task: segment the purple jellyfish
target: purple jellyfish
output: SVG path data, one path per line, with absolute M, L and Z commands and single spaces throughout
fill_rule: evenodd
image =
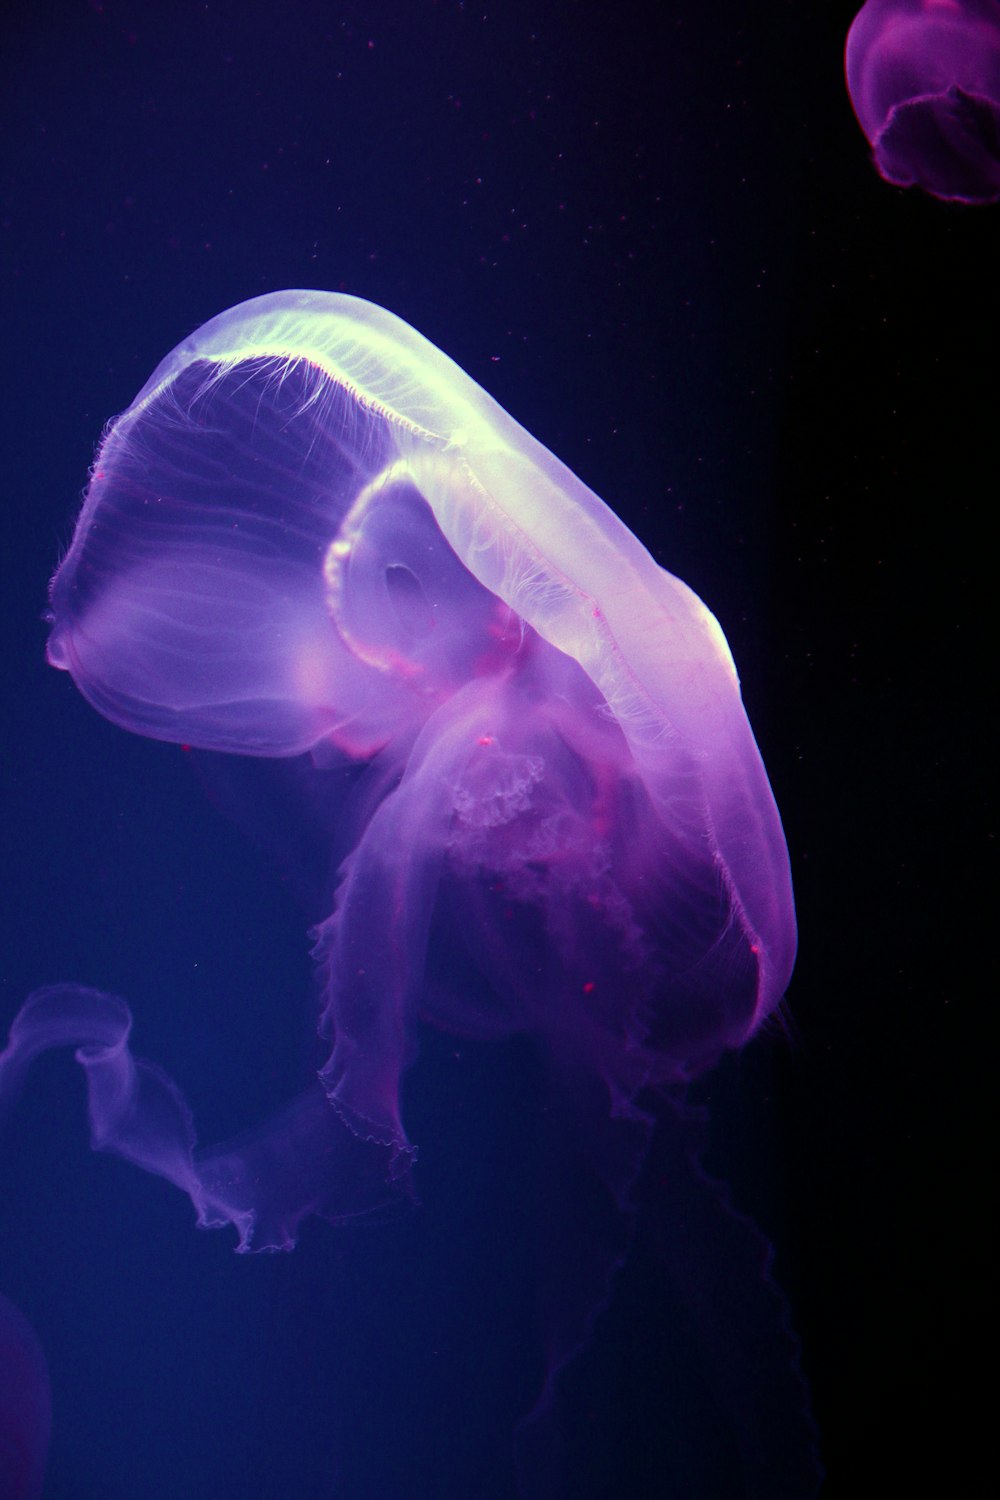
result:
M 51 1406 L 49 1380 L 45 1358 L 36 1336 L 28 1321 L 6 1297 L 0 1294 L 0 1493 L 8 1500 L 36 1500 L 42 1493 L 51 1423 Z
M 718 622 L 687 586 L 665 571 L 603 503 L 436 348 L 390 312 L 346 295 L 291 290 L 253 299 L 211 320 L 170 354 L 103 438 L 71 546 L 52 583 L 49 657 L 108 719 L 142 735 L 247 757 L 310 762 L 337 827 L 326 919 L 313 932 L 326 1062 L 300 1097 L 249 1135 L 212 1150 L 196 1150 L 190 1111 L 172 1080 L 129 1050 L 130 1012 L 120 999 L 68 984 L 36 992 L 19 1013 L 0 1063 L 0 1095 L 15 1088 L 38 1051 L 70 1044 L 87 1075 L 92 1142 L 169 1179 L 189 1193 L 202 1227 L 235 1226 L 240 1250 L 290 1248 L 306 1215 L 344 1221 L 409 1196 L 414 1154 L 400 1110 L 401 1077 L 414 1058 L 418 1021 L 480 1040 L 532 1038 L 554 1080 L 552 1116 L 568 1184 L 579 1162 L 615 1211 L 628 1202 L 661 1099 L 748 1039 L 780 1003 L 793 966 L 796 936 L 788 857 L 777 809 L 740 698 L 736 669 Z M 551 1276 L 545 1406 L 553 1378 L 584 1341 L 623 1247 L 613 1233 L 573 1232 L 572 1260 Z
M 848 89 L 857 118 L 873 149 L 877 169 L 884 180 L 899 186 L 917 185 L 937 198 L 971 204 L 1000 200 L 1000 4 L 995 0 L 868 0 L 852 23 L 847 39 L 845 63 Z

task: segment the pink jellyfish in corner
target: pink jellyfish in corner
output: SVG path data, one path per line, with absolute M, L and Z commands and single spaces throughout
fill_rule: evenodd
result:
M 8 1500 L 37 1500 L 42 1492 L 51 1422 L 50 1388 L 46 1362 L 37 1338 L 28 1321 L 10 1301 L 0 1293 L 0 1493 Z
M 873 149 L 876 167 L 883 179 L 898 186 L 917 186 L 938 199 L 973 204 L 1000 200 L 1000 4 L 995 0 L 867 0 L 852 24 L 847 38 L 845 64 L 848 90 L 857 118 Z

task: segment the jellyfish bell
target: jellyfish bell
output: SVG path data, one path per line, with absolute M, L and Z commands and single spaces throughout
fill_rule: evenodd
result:
M 426 722 L 432 708 L 469 681 L 503 681 L 516 671 L 526 632 L 579 665 L 625 739 L 634 767 L 661 818 L 677 829 L 678 778 L 695 777 L 699 793 L 683 793 L 694 839 L 710 838 L 759 962 L 760 984 L 746 1034 L 780 1001 L 792 966 L 794 931 L 787 853 L 774 801 L 741 703 L 735 666 L 716 619 L 686 585 L 663 570 L 605 504 L 444 355 L 400 319 L 368 302 L 334 293 L 288 291 L 255 298 L 209 321 L 166 358 L 103 440 L 71 547 L 53 581 L 50 655 L 103 714 L 140 733 L 206 748 L 269 756 L 292 755 L 331 742 L 361 756 Z
M 742 706 L 734 663 L 717 620 L 687 586 L 661 568 L 605 504 L 433 345 L 383 308 L 337 293 L 287 291 L 254 299 L 213 319 L 164 360 L 102 442 L 72 544 L 53 582 L 50 654 L 103 714 L 132 731 L 207 749 L 270 757 L 339 752 L 359 761 L 383 753 L 402 775 L 343 867 L 336 907 L 319 929 L 317 956 L 324 968 L 323 1028 L 334 1047 L 322 1076 L 332 1104 L 357 1133 L 409 1151 L 398 1107 L 399 1087 L 441 875 L 463 877 L 480 929 L 500 922 L 476 888 L 484 871 L 525 893 L 524 870 L 545 861 L 546 882 L 533 893 L 558 944 L 562 994 L 535 993 L 500 941 L 491 965 L 517 993 L 510 1022 L 580 1052 L 580 1012 L 568 999 L 574 985 L 587 995 L 591 1057 L 619 1101 L 656 1079 L 686 1077 L 744 1041 L 782 999 L 796 942 L 788 861 L 778 813 Z M 406 958 L 391 971 L 364 956 L 378 923 L 397 928 Z M 471 831 L 462 808 L 485 801 L 499 820 L 486 840 Z M 651 933 L 642 963 L 630 949 L 629 922 Z M 605 952 L 592 943 L 595 910 L 612 932 Z M 618 961 L 631 965 L 627 996 L 609 977 Z M 523 778 L 524 757 L 546 768 L 536 782 Z M 519 785 L 522 806 L 490 788 Z
M 104 715 L 139 734 L 258 757 L 388 754 L 403 775 L 346 864 L 334 913 L 321 927 L 318 951 L 329 968 L 324 1015 L 334 1052 L 324 1076 L 333 1102 L 358 1129 L 404 1146 L 397 1085 L 441 871 L 479 867 L 525 888 L 515 866 L 547 863 L 545 902 L 562 910 L 564 970 L 579 950 L 607 968 L 584 940 L 579 871 L 607 857 L 622 873 L 592 881 L 586 900 L 607 915 L 621 901 L 641 927 L 663 926 L 658 910 L 684 910 L 692 943 L 658 932 L 629 984 L 663 991 L 638 1007 L 614 997 L 622 1022 L 598 1021 L 593 1048 L 614 1090 L 627 1096 L 644 1080 L 689 1074 L 747 1037 L 780 1001 L 794 961 L 794 922 L 787 853 L 776 807 L 742 706 L 734 663 L 717 620 L 687 586 L 661 568 L 605 504 L 434 346 L 389 312 L 348 295 L 290 290 L 254 299 L 211 320 L 170 354 L 103 438 L 71 547 L 53 580 L 50 655 Z M 347 976 L 342 955 L 372 940 L 372 922 L 352 917 L 355 885 L 405 933 L 406 962 L 390 977 L 369 962 L 367 985 Z M 565 1000 L 527 994 L 520 978 L 520 1017 L 565 1041 Z M 486 805 L 495 821 L 488 839 L 472 832 L 467 808 Z M 520 786 L 521 807 L 498 789 Z M 545 771 L 525 780 L 525 758 Z M 562 839 L 573 859 L 551 857 Z M 625 918 L 614 941 L 626 953 Z M 511 826 L 532 827 L 519 844 Z M 401 840 L 409 861 L 388 852 Z
M 717 620 L 687 586 L 664 570 L 605 504 L 428 340 L 382 308 L 342 294 L 289 290 L 253 299 L 211 320 L 169 355 L 102 439 L 72 543 L 52 582 L 49 657 L 108 719 L 146 736 L 255 757 L 338 756 L 381 764 L 383 792 L 341 868 L 332 912 L 316 931 L 324 994 L 320 1027 L 333 1049 L 321 1075 L 330 1106 L 355 1135 L 409 1152 L 398 1091 L 417 1011 L 436 1017 L 421 988 L 442 882 L 462 890 L 456 942 L 477 931 L 493 994 L 474 1011 L 459 994 L 437 999 L 437 1014 L 483 1035 L 524 1029 L 602 1076 L 618 1109 L 648 1083 L 690 1076 L 748 1037 L 781 1000 L 794 960 L 795 926 L 787 853 L 777 810 L 741 701 L 735 665 Z M 498 892 L 521 912 L 520 941 L 512 943 Z M 87 1007 L 74 1004 L 52 1034 L 71 1032 Z M 533 946 L 550 953 L 530 974 L 521 955 Z M 102 1046 L 119 1023 L 104 1016 L 94 1041 Z M 239 1205 L 241 1235 L 253 1210 Z

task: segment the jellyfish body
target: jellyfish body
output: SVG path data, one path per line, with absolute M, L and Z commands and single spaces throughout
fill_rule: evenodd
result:
M 934 197 L 972 204 L 1000 200 L 1000 7 L 995 0 L 868 0 L 852 23 L 847 39 L 845 65 L 849 93 L 857 118 L 873 149 L 877 169 L 884 180 L 899 186 L 918 185 Z
M 202 1226 L 235 1225 L 241 1249 L 289 1248 L 305 1215 L 346 1220 L 409 1194 L 413 1151 L 400 1110 L 400 1079 L 414 1058 L 418 1020 L 480 1040 L 531 1037 L 557 1080 L 560 1175 L 590 1174 L 615 1215 L 627 1202 L 648 1145 L 655 1091 L 678 1086 L 748 1039 L 780 1002 L 794 962 L 795 926 L 786 842 L 720 626 L 691 589 L 662 569 L 608 507 L 442 354 L 394 315 L 346 295 L 291 290 L 255 299 L 215 318 L 173 351 L 103 437 L 71 547 L 52 582 L 49 657 L 108 719 L 145 736 L 262 759 L 312 758 L 317 778 L 348 765 L 366 767 L 315 944 L 327 1062 L 299 1099 L 247 1137 L 199 1152 L 189 1110 L 172 1080 L 129 1050 L 130 1012 L 120 999 L 69 985 L 37 992 L 20 1012 L 0 1062 L 0 1094 L 14 1090 L 37 1051 L 69 1043 L 87 1074 L 92 1141 L 176 1182 L 190 1195 Z M 570 1257 L 552 1273 L 546 1389 L 585 1336 L 622 1248 L 621 1232 L 567 1233 Z

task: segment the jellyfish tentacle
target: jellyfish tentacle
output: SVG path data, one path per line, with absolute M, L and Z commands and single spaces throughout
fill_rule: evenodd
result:
M 430 717 L 415 741 L 399 785 L 384 799 L 343 867 L 334 913 L 315 929 L 314 955 L 319 964 L 326 996 L 321 1031 L 333 1038 L 333 1050 L 320 1076 L 332 1104 L 350 1128 L 361 1137 L 389 1145 L 408 1157 L 412 1153 L 399 1112 L 399 1082 L 410 1057 L 419 991 L 437 892 L 454 817 L 458 763 L 482 734 L 483 718 L 498 712 L 496 685 L 488 680 L 475 680 L 458 691 Z M 388 752 L 398 759 L 398 746 Z

